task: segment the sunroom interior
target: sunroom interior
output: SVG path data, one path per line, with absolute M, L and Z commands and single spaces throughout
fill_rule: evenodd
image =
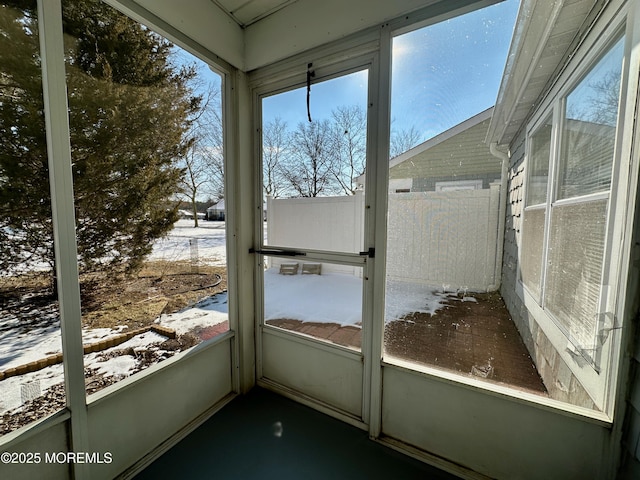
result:
M 161 286 L 150 285 L 137 303 L 128 289 L 108 306 L 124 316 L 111 324 L 87 314 L 88 288 L 98 282 L 84 271 L 84 229 L 79 197 L 86 193 L 90 204 L 106 201 L 79 180 L 79 153 L 86 150 L 77 126 L 92 119 L 73 97 L 94 84 L 70 71 L 82 65 L 69 59 L 70 2 L 38 0 L 35 11 L 44 116 L 41 134 L 47 163 L 54 280 L 57 300 L 50 315 L 59 319 L 60 352 L 47 350 L 47 362 L 19 369 L 10 348 L 2 350 L 0 386 L 11 381 L 24 400 L 36 398 L 20 375 L 57 367 L 63 407 L 1 432 L 2 478 L 133 478 L 201 426 L 247 398 L 269 401 L 273 393 L 365 432 L 370 440 L 461 478 L 538 479 L 631 479 L 640 474 L 640 337 L 636 334 L 640 301 L 639 137 L 640 5 L 627 0 L 396 0 L 327 0 L 105 0 L 101 2 L 163 37 L 203 64 L 215 85 L 219 167 L 224 210 L 222 228 L 223 263 L 194 272 L 194 257 L 210 255 L 206 235 L 189 242 L 180 282 L 197 273 L 210 297 L 203 312 L 225 304 L 223 320 L 197 330 L 198 341 L 182 345 L 179 312 L 156 302 Z M 472 165 L 451 174 L 419 172 L 392 192 L 389 169 L 396 117 L 423 114 L 397 108 L 399 41 L 403 35 L 462 19 L 454 28 L 464 37 L 466 16 L 503 4 L 515 5 L 495 100 L 441 128 L 461 155 L 486 158 L 487 168 L 453 155 L 442 165 Z M 267 158 L 282 148 L 266 144 L 267 124 L 289 108 L 278 100 L 292 93 L 303 132 L 322 108 L 336 112 L 351 80 L 359 83 L 358 110 L 363 116 L 361 171 L 351 175 L 344 194 L 279 190 L 277 182 L 266 188 Z M 98 376 L 88 357 L 136 336 L 173 335 L 175 354 L 150 361 L 142 371 L 91 390 Z M 446 342 L 453 349 L 497 348 L 483 364 L 474 356 L 470 367 L 452 350 L 447 364 L 430 354 Z M 124 90 L 94 100 L 100 112 L 123 109 L 132 91 Z M 135 304 L 159 316 L 155 324 L 120 326 Z M 437 308 L 415 305 L 391 318 L 396 304 L 423 294 L 428 283 Z M 594 84 L 609 112 L 579 117 Z M 481 142 L 462 148 L 468 125 L 485 121 Z M 89 318 L 95 328 L 114 327 L 117 339 L 87 335 Z M 24 292 L 6 276 L 0 276 L 0 291 Z M 355 321 L 318 321 L 327 309 Z M 505 383 L 500 374 L 514 368 L 524 383 Z M 14 318 L 0 310 L 0 323 L 8 332 Z M 503 351 L 512 328 L 515 354 Z M 1 2 L 6 16 L 22 2 Z M 11 346 L 17 352 L 30 346 L 22 337 Z M 145 139 L 151 146 L 170 149 L 161 139 Z M 128 103 L 131 119 L 144 105 Z M 140 159 L 146 150 L 136 147 L 131 159 Z M 0 79 L 14 75 L 5 63 Z M 427 264 L 439 272 L 430 277 L 424 271 Z M 0 222 L 3 242 L 10 229 Z M 7 293 L 0 308 L 10 311 Z M 134 345 L 129 351 L 148 360 Z M 471 269 L 483 280 L 470 280 Z M 436 93 L 434 102 L 450 100 Z

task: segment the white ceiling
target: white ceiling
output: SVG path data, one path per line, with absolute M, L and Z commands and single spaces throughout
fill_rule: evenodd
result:
M 243 28 L 248 26 L 266 17 L 291 4 L 298 0 L 212 0 L 210 1 L 227 13 L 237 24 Z
M 185 36 L 199 45 L 195 50 L 205 50 L 207 57 L 214 55 L 245 72 L 253 70 L 347 37 L 356 32 L 383 25 L 392 19 L 404 19 L 409 23 L 414 16 L 418 20 L 433 16 L 440 16 L 453 9 L 471 9 L 503 0 L 458 0 L 454 2 L 447 0 L 180 0 L 103 0 L 135 19 L 179 42 L 181 36 Z

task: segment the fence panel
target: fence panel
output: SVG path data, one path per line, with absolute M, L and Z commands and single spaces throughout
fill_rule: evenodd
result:
M 392 280 L 426 284 L 451 290 L 466 289 L 473 291 L 486 291 L 496 283 L 495 276 L 499 195 L 499 184 L 491 184 L 491 189 L 441 192 L 390 193 L 388 211 L 387 275 Z M 289 199 L 269 199 L 267 208 L 268 244 L 272 246 L 346 252 L 356 252 L 363 249 L 363 194 L 354 196 Z M 325 264 L 322 271 L 350 272 L 352 268 Z M 273 266 L 279 262 L 273 259 Z
M 361 191 L 352 196 L 281 199 L 267 198 L 267 244 L 271 246 L 338 252 L 356 253 L 363 250 L 364 212 L 364 198 Z M 347 266 L 323 264 L 322 272 L 334 272 L 353 273 L 362 269 Z M 274 257 L 270 259 L 272 267 L 283 262 L 288 262 L 292 260 L 280 260 Z
M 475 291 L 486 291 L 495 281 L 498 204 L 499 189 L 497 184 L 488 189 L 447 192 L 422 192 L 397 194 L 391 193 L 389 197 L 388 218 L 387 277 L 394 280 L 440 286 L 446 289 L 467 289 Z

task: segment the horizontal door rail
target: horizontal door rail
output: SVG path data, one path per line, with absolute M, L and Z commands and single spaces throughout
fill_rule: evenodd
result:
M 250 248 L 248 253 L 254 253 L 263 255 L 278 256 L 305 256 L 308 255 L 304 252 L 294 250 L 282 249 L 260 249 Z

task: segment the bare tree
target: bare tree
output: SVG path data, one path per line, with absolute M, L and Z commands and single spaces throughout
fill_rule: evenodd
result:
M 194 121 L 190 132 L 192 141 L 186 154 L 182 160 L 182 167 L 185 173 L 181 181 L 182 193 L 191 206 L 194 219 L 194 227 L 198 227 L 197 202 L 202 195 L 208 195 L 219 199 L 224 197 L 224 168 L 223 141 L 220 91 L 210 84 L 203 98 L 203 102 Z
M 399 131 L 395 130 L 391 130 L 390 147 L 390 159 L 396 157 L 412 148 L 420 143 L 421 139 L 421 135 L 413 125 L 410 129 L 404 129 Z
M 366 158 L 366 115 L 360 106 L 354 105 L 352 106 L 342 106 L 332 111 L 332 153 L 334 157 L 332 172 L 336 182 L 345 194 L 350 195 L 355 193 L 354 179 L 365 172 Z
M 617 68 L 604 73 L 602 77 L 589 84 L 590 94 L 585 103 L 587 104 L 586 113 L 579 118 L 603 125 L 615 126 L 618 114 L 620 91 L 620 79 L 621 73 Z
M 276 198 L 280 196 L 285 180 L 282 170 L 282 165 L 288 149 L 289 134 L 287 130 L 287 124 L 279 116 L 263 127 L 262 137 L 263 147 L 262 151 L 263 161 L 263 180 L 264 194 Z
M 331 149 L 331 125 L 328 120 L 305 123 L 299 123 L 296 130 L 291 134 L 291 153 L 283 166 L 282 173 L 295 195 L 303 197 L 314 197 L 334 194 L 339 190 L 335 184 L 333 172 L 333 161 Z

